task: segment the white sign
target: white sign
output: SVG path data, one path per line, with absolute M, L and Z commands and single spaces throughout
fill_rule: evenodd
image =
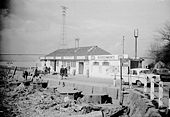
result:
M 55 59 L 61 59 L 61 57 L 60 56 L 56 56 Z
M 67 59 L 74 59 L 74 56 L 65 56 L 62 58 Z
M 127 60 L 128 56 L 127 54 L 126 54 L 124 54 L 124 58 L 126 58 Z
M 96 60 L 118 60 L 118 55 L 100 55 L 102 56 L 98 56 L 97 55 Z
M 77 59 L 85 59 L 85 56 L 77 56 Z
M 40 57 L 40 59 L 45 59 L 45 57 Z
M 122 55 L 119 55 L 119 59 L 122 58 L 128 59 L 128 55 L 126 54 Z
M 55 58 L 51 56 L 47 56 L 46 59 L 53 59 Z

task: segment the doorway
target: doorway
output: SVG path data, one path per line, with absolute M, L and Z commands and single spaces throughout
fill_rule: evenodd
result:
M 79 74 L 83 74 L 84 68 L 84 62 L 79 62 Z

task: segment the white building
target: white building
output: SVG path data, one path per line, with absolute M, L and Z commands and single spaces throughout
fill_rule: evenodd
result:
M 51 68 L 51 70 L 59 73 L 62 65 L 65 67 L 69 68 L 69 73 L 74 75 L 81 74 L 90 77 L 105 77 L 107 78 L 112 77 L 110 73 L 112 72 L 117 73 L 119 73 L 120 69 L 120 60 L 121 56 L 115 55 L 110 55 L 112 54 L 96 46 L 89 46 L 87 47 L 80 47 L 76 48 L 60 49 L 55 51 L 43 57 L 40 57 L 41 62 L 43 67 L 45 67 L 46 66 Z M 136 60 L 128 58 L 128 56 L 124 56 L 124 58 L 126 58 L 124 62 L 123 72 L 126 73 L 128 73 L 128 68 L 132 68 L 141 66 L 142 60 L 140 59 Z M 137 63 L 139 65 L 136 65 L 136 61 Z M 134 63 L 135 61 L 135 65 Z

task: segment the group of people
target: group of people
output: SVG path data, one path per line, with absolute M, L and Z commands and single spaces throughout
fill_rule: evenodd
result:
M 33 76 L 33 78 L 36 77 L 40 76 L 39 75 L 37 67 L 36 67 L 33 72 L 33 74 L 32 74 L 26 70 L 23 71 L 23 77 L 26 81 L 29 75 Z
M 60 71 L 61 78 L 62 80 L 65 76 L 65 78 L 68 77 L 67 68 L 68 67 L 64 68 L 62 64 Z
M 67 76 L 68 78 L 68 72 L 70 71 L 70 67 L 66 67 L 64 68 L 62 64 L 60 71 L 61 79 L 65 78 L 65 80 Z M 34 79 L 35 76 L 36 77 L 40 76 L 39 75 L 37 67 L 36 67 L 33 74 L 32 73 Z M 28 75 L 29 77 L 29 72 L 25 70 L 23 72 L 23 77 L 27 80 Z M 48 68 L 49 67 L 45 67 L 44 72 L 45 70 L 45 74 L 48 73 L 50 73 L 50 67 Z

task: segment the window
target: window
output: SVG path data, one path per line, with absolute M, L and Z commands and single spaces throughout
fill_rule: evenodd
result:
M 151 72 L 148 70 L 142 70 L 138 73 L 141 74 L 149 74 Z
M 54 66 L 54 61 L 50 61 L 50 65 L 53 66 Z
M 59 61 L 56 61 L 56 66 L 59 66 Z
M 133 75 L 137 75 L 137 71 L 133 70 Z
M 67 67 L 70 66 L 70 61 L 67 62 Z
M 99 65 L 99 62 L 93 62 L 93 65 Z
M 75 61 L 71 61 L 71 67 L 76 67 L 76 62 Z
M 109 66 L 109 62 L 103 62 L 102 65 L 105 66 Z
M 66 61 L 62 61 L 63 68 L 64 67 L 66 67 Z

